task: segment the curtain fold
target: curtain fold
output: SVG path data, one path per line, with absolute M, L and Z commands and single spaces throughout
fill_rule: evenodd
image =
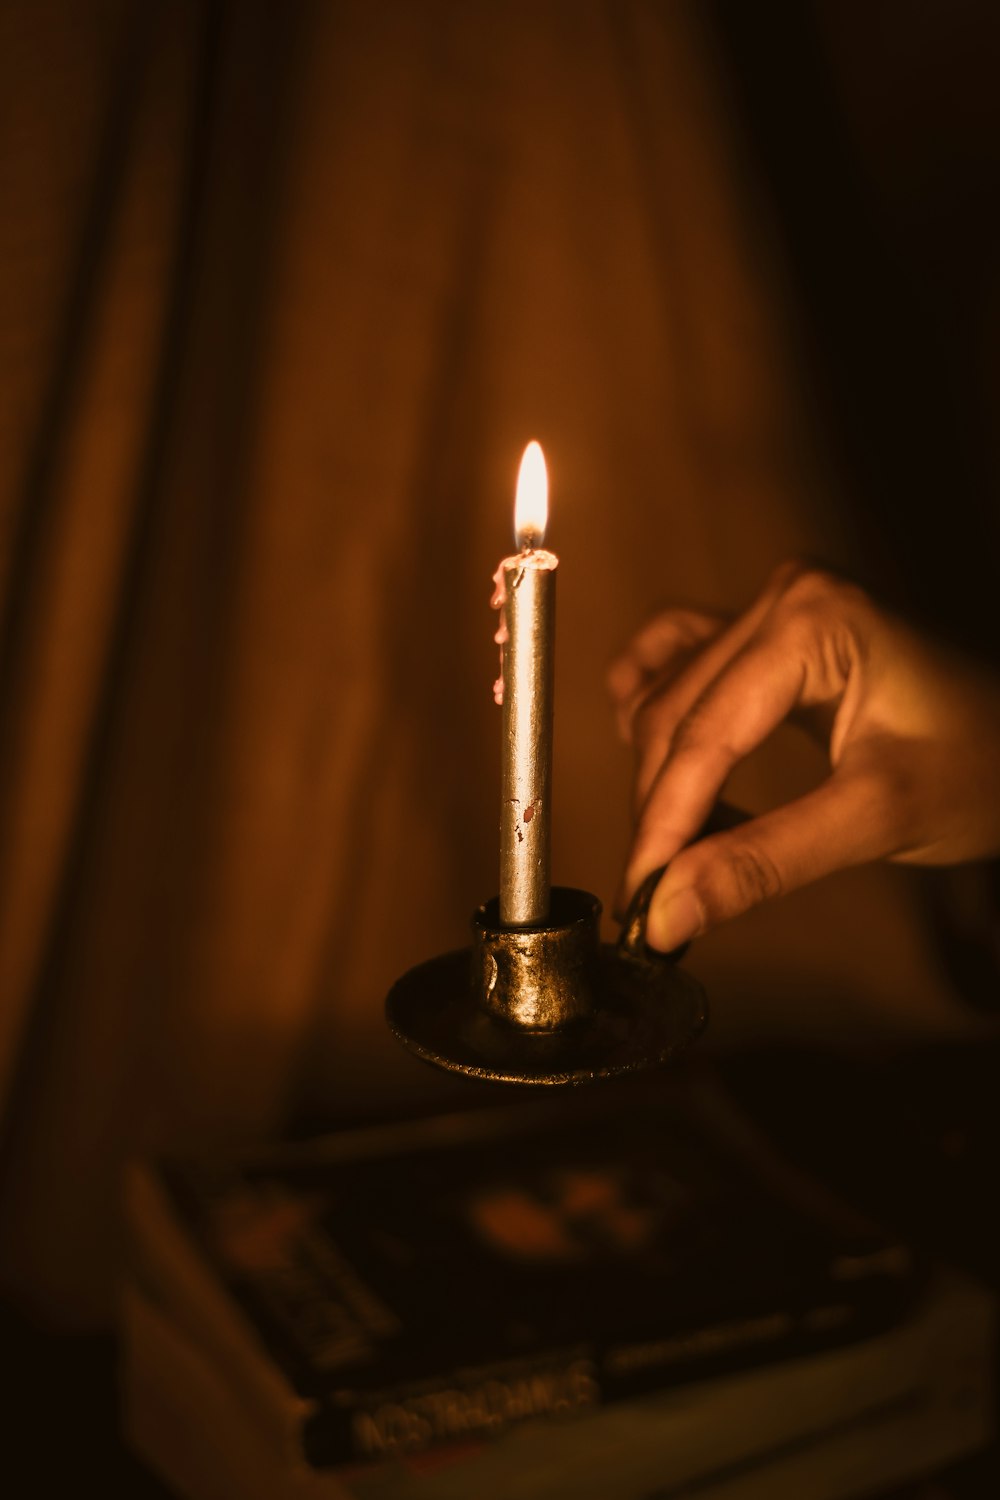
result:
M 851 533 L 808 412 L 771 232 L 727 110 L 697 6 L 558 0 L 545 4 L 124 4 L 79 8 L 19 0 L 1 18 L 0 459 L 4 531 L 0 676 L 0 1097 L 4 1116 L 0 1274 L 6 1287 L 61 1321 L 99 1320 L 114 1289 L 119 1165 L 129 1152 L 270 1133 L 297 1111 L 364 1114 L 446 1088 L 393 1046 L 381 1017 L 382 996 L 401 969 L 465 940 L 469 912 L 495 889 L 499 727 L 494 707 L 490 575 L 509 544 L 516 463 L 529 437 L 543 441 L 552 477 L 551 545 L 560 554 L 554 875 L 608 896 L 627 842 L 629 766 L 603 702 L 604 664 L 654 606 L 682 598 L 736 610 L 787 553 L 808 551 L 851 566 Z M 953 1025 L 914 918 L 906 872 L 864 871 L 735 925 L 703 951 L 723 1040 L 756 1026 L 846 1032 L 865 1012 L 886 1029 Z M 737 795 L 762 806 L 822 774 L 813 752 L 787 738 L 742 772 Z

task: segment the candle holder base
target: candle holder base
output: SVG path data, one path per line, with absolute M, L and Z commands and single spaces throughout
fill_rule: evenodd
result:
M 707 998 L 698 982 L 676 966 L 676 956 L 655 955 L 644 943 L 645 910 L 661 871 L 657 872 L 639 889 L 617 946 L 598 943 L 599 902 L 586 892 L 554 887 L 550 921 L 530 928 L 507 928 L 499 925 L 496 900 L 479 909 L 473 918 L 474 946 L 443 955 L 410 970 L 392 987 L 386 1002 L 387 1023 L 399 1041 L 421 1059 L 438 1067 L 480 1080 L 538 1086 L 578 1085 L 661 1066 L 676 1058 L 703 1030 L 707 1022 Z

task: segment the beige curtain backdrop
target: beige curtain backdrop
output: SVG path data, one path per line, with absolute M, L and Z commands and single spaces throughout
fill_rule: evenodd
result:
M 4 1110 L 1 1274 L 6 1288 L 58 1321 L 84 1324 L 107 1315 L 115 1279 L 117 1173 L 129 1151 L 267 1134 L 304 1107 L 346 1116 L 428 1099 L 441 1084 L 395 1048 L 381 1020 L 384 991 L 404 967 L 463 941 L 471 908 L 495 890 L 498 744 L 489 577 L 510 542 L 514 474 L 525 441 L 542 440 L 552 479 L 551 545 L 560 555 L 554 850 L 555 877 L 611 898 L 628 839 L 628 753 L 616 742 L 601 683 L 607 660 L 654 607 L 681 599 L 737 610 L 784 555 L 805 551 L 851 566 L 841 507 L 809 420 L 783 302 L 781 259 L 721 94 L 696 5 L 554 0 L 544 3 L 88 4 L 17 0 L 0 9 L 0 452 L 3 638 L 0 671 L 0 1098 Z M 717 1044 L 771 1036 L 935 1033 L 960 1023 L 918 927 L 905 872 L 868 869 L 829 881 L 704 941 L 691 964 L 711 984 Z M 821 775 L 822 761 L 788 735 L 739 775 L 736 796 L 760 808 Z

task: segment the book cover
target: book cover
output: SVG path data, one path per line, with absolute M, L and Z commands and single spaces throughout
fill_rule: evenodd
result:
M 279 1442 L 243 1397 L 231 1361 L 218 1361 L 205 1339 L 136 1287 L 128 1288 L 123 1309 L 124 1424 L 131 1446 L 172 1490 L 190 1500 L 449 1500 L 566 1500 L 800 1500 L 848 1500 L 878 1494 L 924 1475 L 920 1496 L 931 1493 L 925 1477 L 990 1443 L 994 1429 L 995 1298 L 986 1289 L 950 1270 L 933 1271 L 913 1308 L 899 1324 L 883 1333 L 810 1355 L 612 1403 L 578 1421 L 520 1422 L 492 1440 L 344 1467 L 316 1469 L 306 1464 L 295 1441 Z
M 583 1413 L 611 1400 L 836 1346 L 893 1325 L 913 1297 L 917 1276 L 907 1249 L 797 1181 L 763 1154 L 677 1098 L 621 1107 L 536 1105 L 264 1152 L 257 1157 L 161 1165 L 158 1176 L 176 1223 L 301 1403 L 303 1454 L 315 1466 L 416 1451 L 450 1441 L 493 1435 L 527 1418 Z

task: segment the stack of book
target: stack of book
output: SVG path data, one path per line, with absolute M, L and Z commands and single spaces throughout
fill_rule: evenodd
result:
M 646 1092 L 585 1095 L 352 1132 L 225 1159 L 137 1165 L 130 1175 L 131 1276 L 124 1303 L 124 1389 L 127 1431 L 136 1450 L 177 1494 L 196 1500 L 283 1500 L 348 1496 L 418 1500 L 562 1500 L 681 1500 L 842 1500 L 925 1474 L 987 1443 L 992 1433 L 993 1297 L 957 1273 L 918 1266 L 909 1250 L 782 1162 L 713 1087 Z

